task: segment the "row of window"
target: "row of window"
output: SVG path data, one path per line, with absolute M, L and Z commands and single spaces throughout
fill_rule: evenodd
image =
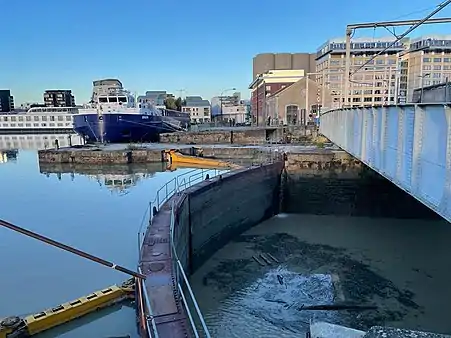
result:
M 2 126 L 4 128 L 28 128 L 35 127 L 33 128 L 46 127 L 71 127 L 73 123 L 49 123 L 47 126 L 47 123 L 20 123 L 3 123 Z
M 358 50 L 367 49 L 380 49 L 387 48 L 393 42 L 366 42 L 362 43 L 350 43 L 351 50 L 354 49 Z M 323 48 L 317 52 L 317 57 L 328 52 L 328 51 L 345 50 L 346 48 L 346 43 L 330 43 Z M 401 42 L 397 42 L 390 48 L 403 49 L 404 47 Z
M 372 60 L 366 59 L 355 58 L 351 59 L 351 64 L 354 65 L 362 65 L 365 63 L 369 65 L 375 65 L 373 64 L 380 65 L 395 65 L 396 63 L 396 59 L 391 58 L 387 59 L 380 59 Z M 336 66 L 339 65 L 346 65 L 346 61 L 336 60 L 331 59 L 333 60 L 330 60 L 330 65 Z
M 37 139 L 35 140 L 40 140 L 40 139 L 44 140 L 51 139 L 51 140 L 58 139 L 63 140 L 67 138 L 69 136 L 65 135 L 51 135 L 51 137 L 44 135 L 18 135 L 20 136 L 14 135 L 0 135 L 0 141 L 5 140 L 18 140 L 16 139 L 22 140 L 26 140 L 24 139 L 30 140 Z
M 78 113 L 78 108 L 58 108 L 54 107 L 36 108 L 35 107 L 30 109 L 29 113 L 69 113 L 73 114 Z
M 451 58 L 447 57 L 443 58 L 439 57 L 430 58 L 432 57 L 423 57 L 423 62 L 429 63 L 430 62 L 438 63 L 444 61 L 442 62 L 449 63 L 451 62 Z
M 55 116 L 37 115 L 33 116 L 33 121 L 48 121 L 46 120 L 53 121 L 64 121 L 64 120 L 68 121 L 72 121 L 72 116 L 59 116 L 55 117 Z M 25 121 L 32 121 L 32 116 L 16 116 L 12 115 L 14 116 L 0 116 L 0 121 L 6 122 L 10 121 L 13 122 L 20 121 L 18 122 Z
M 443 67 L 440 65 L 423 65 L 423 70 L 451 70 L 451 65 L 443 65 Z

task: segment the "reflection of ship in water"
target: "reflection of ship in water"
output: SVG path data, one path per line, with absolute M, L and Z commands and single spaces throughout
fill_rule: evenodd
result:
M 4 134 L 0 134 L 0 150 L 21 149 L 30 149 L 39 150 L 49 148 L 53 148 L 55 145 L 55 140 L 58 140 L 59 146 L 62 147 L 66 147 L 72 145 L 80 145 L 82 141 L 80 137 L 76 134 Z
M 164 163 L 144 164 L 102 165 L 76 164 L 60 164 L 40 163 L 40 172 L 48 177 L 55 176 L 60 180 L 65 176 L 70 176 L 71 180 L 76 180 L 76 176 L 86 176 L 90 179 L 96 181 L 101 187 L 105 187 L 113 193 L 122 194 L 127 194 L 131 188 L 147 179 L 153 177 L 155 173 L 164 171 Z
M 0 163 L 14 162 L 17 161 L 18 151 L 19 150 L 8 150 L 4 151 L 0 150 Z

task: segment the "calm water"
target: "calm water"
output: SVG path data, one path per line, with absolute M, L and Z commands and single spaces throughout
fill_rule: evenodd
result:
M 449 243 L 451 236 L 451 225 L 445 221 L 405 220 L 287 214 L 281 214 L 253 228 L 226 245 L 207 261 L 191 278 L 192 285 L 212 336 L 218 338 L 238 337 L 242 338 L 303 337 L 311 320 L 322 320 L 364 330 L 373 325 L 385 325 L 450 334 L 451 328 L 448 312 L 444 310 L 451 299 L 451 265 L 449 261 L 451 250 Z M 357 311 L 313 311 L 299 310 L 300 306 L 339 303 L 344 301 L 377 306 L 377 310 Z M 269 265 L 261 258 L 262 266 L 252 258 L 262 253 L 274 256 L 278 262 L 271 260 Z
M 127 176 L 135 183 L 125 190 L 115 190 L 104 186 L 105 175 L 55 174 L 40 174 L 36 150 L 20 150 L 14 160 L 14 153 L 4 154 L 0 166 L 0 185 L 2 192 L 0 199 L 0 218 L 129 268 L 136 269 L 138 260 L 137 233 L 149 201 L 154 199 L 156 190 L 170 179 L 191 169 L 177 170 L 173 172 L 161 172 L 161 164 L 151 165 L 146 168 L 147 175 L 136 174 Z M 0 318 L 7 316 L 34 313 L 126 280 L 128 276 L 6 229 L 0 227 L 0 270 L 2 274 L 0 281 Z M 136 338 L 135 314 L 134 309 L 124 305 L 102 312 L 105 316 L 96 316 L 83 319 L 42 335 L 40 337 L 116 337 L 126 335 Z M 104 167 L 102 173 L 109 172 Z

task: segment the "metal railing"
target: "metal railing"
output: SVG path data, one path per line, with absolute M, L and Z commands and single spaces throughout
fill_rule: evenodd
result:
M 205 338 L 211 338 L 211 336 L 208 329 L 193 292 L 183 266 L 178 257 L 177 251 L 174 242 L 175 215 L 174 214 L 174 201 L 171 207 L 170 237 L 170 243 L 172 255 L 173 271 L 175 271 L 175 282 L 191 326 L 192 331 L 196 338 L 200 337 L 199 333 L 187 300 L 187 296 L 185 295 L 184 288 L 185 287 L 188 293 L 189 299 L 194 307 L 195 312 L 202 328 Z
M 153 207 L 157 213 L 165 202 L 169 200 L 175 193 L 178 193 L 206 179 L 207 174 L 212 178 L 229 170 L 207 169 L 194 169 L 174 177 L 157 190 L 155 198 L 148 206 L 143 216 L 138 234 L 138 252 L 140 253 L 147 229 L 151 222 L 154 215 Z M 197 316 L 203 329 L 205 338 L 211 338 L 190 285 L 182 264 L 178 258 L 174 243 L 174 226 L 175 222 L 174 213 L 174 202 L 171 206 L 170 231 L 170 242 L 173 271 L 175 271 L 175 283 L 194 334 L 196 338 L 200 337 L 195 325 L 194 319 L 188 304 L 188 299 L 193 305 Z M 139 280 L 140 288 L 144 300 L 142 312 L 145 317 L 145 328 L 150 338 L 159 338 L 148 293 L 143 280 Z M 184 286 L 188 290 L 189 300 L 185 295 Z M 139 266 L 138 271 L 142 273 Z
M 145 284 L 144 279 L 139 279 L 141 294 L 144 302 L 141 304 L 142 308 L 141 309 L 142 313 L 145 317 L 145 329 L 149 336 L 149 338 L 160 338 L 157 330 L 155 321 L 150 301 Z M 140 267 L 138 267 L 138 272 L 142 274 L 142 271 Z M 147 309 L 147 314 L 146 312 Z
M 155 211 L 158 212 L 165 202 L 171 198 L 176 193 L 178 193 L 205 179 L 207 174 L 208 174 L 210 178 L 217 176 L 228 171 L 228 169 L 223 170 L 215 169 L 193 169 L 177 176 L 168 181 L 161 187 L 157 191 L 154 200 L 150 202 L 144 213 L 138 233 L 138 253 L 142 245 L 147 228 L 150 224 L 155 213 Z

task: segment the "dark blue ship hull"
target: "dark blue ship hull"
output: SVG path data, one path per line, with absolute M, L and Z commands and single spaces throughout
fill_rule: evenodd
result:
M 128 142 L 155 142 L 159 140 L 159 133 L 175 132 L 174 128 L 164 122 L 162 116 L 135 114 L 105 113 L 100 116 L 96 114 L 78 114 L 73 117 L 75 132 L 85 138 L 87 142 L 121 143 Z M 182 126 L 185 122 L 182 119 Z

